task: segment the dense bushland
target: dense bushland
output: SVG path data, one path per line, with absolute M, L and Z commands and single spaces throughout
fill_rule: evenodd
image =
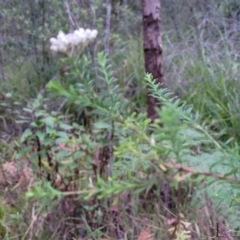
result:
M 101 1 L 50 1 L 46 0 L 17 2 L 10 0 L 1 3 L 0 20 L 2 24 L 0 30 L 1 99 L 0 186 L 0 239 L 202 239 L 234 239 L 239 236 L 239 148 L 239 130 L 238 115 L 240 102 L 238 97 L 239 33 L 239 7 L 236 1 L 227 2 L 209 1 L 162 1 L 162 31 L 164 54 L 164 67 L 165 81 L 164 86 L 157 86 L 149 73 L 145 74 L 144 70 L 141 33 L 141 6 L 135 1 L 113 1 L 112 6 L 110 45 L 108 57 L 103 53 L 105 32 L 105 4 Z M 76 40 L 69 50 L 58 52 L 63 46 L 50 39 L 56 36 L 59 31 L 72 32 L 80 27 L 98 29 L 98 34 L 90 41 Z M 152 93 L 162 104 L 158 112 L 160 117 L 152 124 L 146 115 L 146 86 L 150 87 Z

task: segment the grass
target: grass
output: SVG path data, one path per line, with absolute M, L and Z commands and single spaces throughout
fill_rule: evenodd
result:
M 26 59 L 19 57 L 16 61 L 6 66 L 4 69 L 7 80 L 5 81 L 1 81 L 0 86 L 1 90 L 0 90 L 2 94 L 6 94 L 8 92 L 12 93 L 17 99 L 26 100 L 29 98 L 34 97 L 43 86 L 45 86 L 46 82 L 54 76 L 58 71 L 55 64 L 51 62 L 47 65 L 48 64 L 43 65 L 42 63 L 35 63 L 31 56 L 26 61 Z
M 170 38 L 163 34 L 165 40 L 165 49 L 164 63 L 165 77 L 167 86 L 192 105 L 199 114 L 203 122 L 210 124 L 212 130 L 218 133 L 224 131 L 226 132 L 222 136 L 221 140 L 225 141 L 232 139 L 232 143 L 236 142 L 240 143 L 240 125 L 239 118 L 240 100 L 238 92 L 240 85 L 240 75 L 238 70 L 239 62 L 239 57 L 237 51 L 232 47 L 234 43 L 238 50 L 238 42 L 227 41 L 223 33 L 218 28 L 219 38 L 215 43 L 215 38 L 206 40 L 204 37 L 199 40 L 199 46 L 200 52 L 196 50 L 196 45 L 189 41 L 191 34 L 186 34 L 186 39 L 179 43 L 171 42 Z M 194 39 L 194 32 L 192 36 Z
M 240 85 L 240 75 L 238 69 L 239 63 L 237 53 L 227 45 L 224 39 L 217 43 L 203 42 L 201 46 L 201 54 L 197 53 L 195 47 L 190 43 L 185 42 L 181 43 L 176 43 L 172 42 L 168 39 L 163 43 L 165 47 L 164 56 L 164 62 L 165 84 L 168 87 L 189 104 L 192 104 L 195 110 L 198 111 L 202 121 L 211 126 L 210 130 L 221 134 L 221 140 L 226 142 L 232 140 L 232 147 L 235 142 L 240 143 L 240 124 L 239 120 L 240 98 L 238 92 Z M 135 40 L 131 39 L 127 44 L 126 51 L 129 54 L 124 54 L 124 58 L 120 56 L 123 68 L 118 68 L 121 73 L 120 79 L 121 85 L 126 87 L 127 94 L 134 97 L 133 100 L 139 103 L 143 110 L 146 100 L 144 91 L 146 84 L 140 80 L 143 73 L 144 64 L 143 53 L 141 48 L 142 44 L 142 40 Z M 164 37 L 168 33 L 162 33 Z M 117 60 L 117 66 L 121 65 Z

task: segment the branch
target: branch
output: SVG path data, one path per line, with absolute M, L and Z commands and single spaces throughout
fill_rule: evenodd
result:
M 181 172 L 183 172 L 193 174 L 200 175 L 208 177 L 212 177 L 219 180 L 226 180 L 230 182 L 234 182 L 235 183 L 240 182 L 240 179 L 235 178 L 231 177 L 227 177 L 223 175 L 217 174 L 216 174 L 209 172 L 198 171 L 191 168 L 185 167 L 181 165 L 176 163 L 171 159 L 170 158 L 170 163 L 165 163 L 164 165 L 169 168 L 171 169 L 175 169 Z
M 105 55 L 109 55 L 109 41 L 110 35 L 111 19 L 111 0 L 106 0 L 106 6 L 107 10 L 106 17 L 106 23 L 105 36 L 104 51 Z
M 66 10 L 68 15 L 70 27 L 70 28 L 73 32 L 75 26 L 74 17 L 71 12 L 70 9 L 69 5 L 67 0 L 65 0 L 63 1 L 66 8 Z

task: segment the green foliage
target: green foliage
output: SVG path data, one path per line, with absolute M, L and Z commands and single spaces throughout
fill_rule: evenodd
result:
M 18 168 L 24 170 L 17 182 L 12 186 L 9 181 L 3 188 L 4 198 L 13 200 L 17 206 L 8 207 L 3 220 L 0 208 L 0 219 L 7 228 L 3 230 L 10 239 L 58 239 L 60 235 L 65 238 L 100 239 L 104 237 L 132 239 L 147 226 L 152 227 L 156 239 L 172 239 L 171 226 L 166 230 L 166 223 L 169 219 L 166 209 L 183 225 L 191 220 L 194 238 L 200 239 L 198 232 L 206 236 L 209 232 L 205 225 L 206 217 L 213 226 L 218 219 L 217 214 L 225 216 L 231 229 L 238 229 L 239 193 L 239 128 L 238 117 L 239 101 L 238 92 L 239 33 L 234 22 L 238 17 L 238 8 L 235 1 L 189 1 L 162 1 L 162 29 L 166 86 L 179 94 L 185 102 L 175 97 L 173 93 L 162 86 L 156 86 L 150 74 L 144 77 L 144 65 L 141 36 L 141 17 L 140 2 L 132 1 L 122 5 L 117 1 L 113 1 L 110 44 L 111 54 L 108 58 L 100 51 L 104 48 L 105 20 L 105 2 L 101 1 L 50 1 L 46 0 L 18 2 L 10 0 L 1 4 L 0 16 L 1 50 L 0 54 L 1 76 L 6 75 L 1 84 L 1 122 L 4 130 L 0 145 L 1 151 L 0 188 L 4 163 L 11 159 Z M 48 53 L 48 39 L 61 30 L 68 32 L 77 27 L 98 28 L 99 40 L 74 57 L 53 56 Z M 145 114 L 146 86 L 151 89 L 151 94 L 161 102 L 159 118 L 152 124 Z M 199 210 L 203 204 L 214 221 Z M 185 235 L 178 228 L 178 224 L 174 222 L 177 235 Z M 198 222 L 204 219 L 204 227 Z M 31 172 L 29 180 L 26 169 Z M 182 214 L 186 218 L 182 224 Z M 74 16 L 71 21 L 68 16 Z
M 240 104 L 237 91 L 239 83 L 235 77 L 238 75 L 236 68 L 237 63 L 229 59 L 229 62 L 225 60 L 217 62 L 211 62 L 208 55 L 204 55 L 204 60 L 188 61 L 189 57 L 184 56 L 182 60 L 187 62 L 187 64 L 182 66 L 182 70 L 186 80 L 179 84 L 183 84 L 187 87 L 181 89 L 181 94 L 187 101 L 189 103 L 193 104 L 194 108 L 199 111 L 199 116 L 201 116 L 201 121 L 209 125 L 209 130 L 215 131 L 216 133 L 220 133 L 221 140 L 234 143 L 234 141 L 239 142 L 239 136 L 238 111 Z M 225 56 L 227 57 L 227 52 Z
M 0 237 L 3 238 L 5 237 L 7 230 L 6 232 L 6 228 L 2 225 L 2 223 L 4 217 L 4 213 L 3 206 L 0 206 Z
M 130 193 L 134 201 L 156 188 L 152 197 L 158 199 L 158 194 L 162 187 L 160 182 L 166 181 L 178 191 L 181 178 L 175 176 L 175 167 L 170 164 L 173 158 L 175 163 L 195 168 L 196 174 L 195 179 L 182 175 L 183 179 L 190 183 L 194 180 L 195 185 L 199 187 L 205 170 L 210 178 L 206 182 L 209 192 L 212 184 L 222 175 L 222 181 L 229 185 L 228 176 L 238 177 L 236 162 L 239 156 L 231 160 L 231 154 L 218 142 L 209 133 L 208 125 L 204 126 L 199 123 L 198 114 L 194 114 L 192 108 L 173 96 L 171 92 L 155 85 L 150 75 L 146 75 L 145 82 L 151 89 L 152 94 L 161 102 L 162 106 L 159 112 L 160 119 L 151 125 L 145 114 L 135 114 L 133 104 L 128 100 L 123 98 L 123 94 L 116 81 L 111 70 L 111 66 L 108 62 L 103 53 L 99 53 L 96 60 L 97 66 L 97 75 L 101 89 L 91 78 L 86 81 L 77 82 L 66 81 L 68 82 L 53 81 L 48 84 L 47 88 L 50 96 L 64 98 L 67 105 L 75 104 L 75 109 L 83 108 L 91 120 L 89 127 L 70 122 L 70 116 L 66 118 L 57 112 L 49 112 L 47 103 L 49 99 L 44 99 L 40 94 L 33 104 L 24 109 L 34 117 L 30 119 L 24 118 L 24 121 L 31 121 L 30 126 L 22 135 L 21 142 L 27 141 L 27 146 L 20 155 L 30 154 L 29 158 L 32 163 L 35 174 L 41 172 L 40 179 L 26 195 L 31 201 L 40 202 L 36 212 L 43 214 L 47 207 L 53 211 L 59 203 L 69 196 L 77 195 L 80 200 L 86 204 L 92 199 L 97 199 L 103 203 L 110 200 L 113 195 L 116 200 L 108 205 L 120 204 L 118 198 L 126 191 Z M 108 157 L 107 163 L 101 158 L 96 158 L 96 152 L 103 147 L 109 147 L 110 143 L 114 153 Z M 222 188 L 217 184 L 213 184 L 214 195 L 208 194 L 213 198 L 222 194 Z M 238 199 L 231 195 L 230 199 L 224 199 L 224 204 L 228 205 Z M 64 180 L 64 186 L 58 185 L 58 175 Z M 140 215 L 144 213 L 140 205 L 135 214 Z M 37 138 L 37 151 L 33 151 L 34 142 Z M 66 188 L 72 184 L 76 187 L 71 191 Z M 74 76 L 75 69 L 73 67 L 69 76 Z M 59 149 L 60 144 L 64 144 L 65 149 Z M 101 161 L 101 166 L 96 166 L 96 161 Z M 68 152 L 67 147 L 73 148 L 73 152 Z M 195 148 L 199 148 L 198 152 L 193 156 Z M 49 205 L 49 200 L 54 200 L 53 204 Z M 207 164 L 202 162 L 208 157 Z M 229 163 L 222 161 L 229 158 Z M 172 201 L 182 201 L 182 199 L 176 199 Z M 200 159 L 202 164 L 198 166 Z M 95 76 L 90 74 L 86 76 Z

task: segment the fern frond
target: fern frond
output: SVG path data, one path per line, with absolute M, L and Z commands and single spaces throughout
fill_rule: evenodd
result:
M 155 98 L 159 100 L 159 101 L 162 105 L 167 107 L 169 106 L 173 106 L 176 108 L 176 112 L 182 117 L 180 118 L 188 123 L 194 124 L 195 122 L 193 119 L 192 113 L 193 107 L 190 105 L 186 105 L 186 102 L 182 101 L 175 96 L 174 95 L 171 91 L 165 88 L 160 88 L 160 84 L 156 84 L 151 74 L 146 74 L 145 76 L 145 80 L 150 90 L 151 95 Z

